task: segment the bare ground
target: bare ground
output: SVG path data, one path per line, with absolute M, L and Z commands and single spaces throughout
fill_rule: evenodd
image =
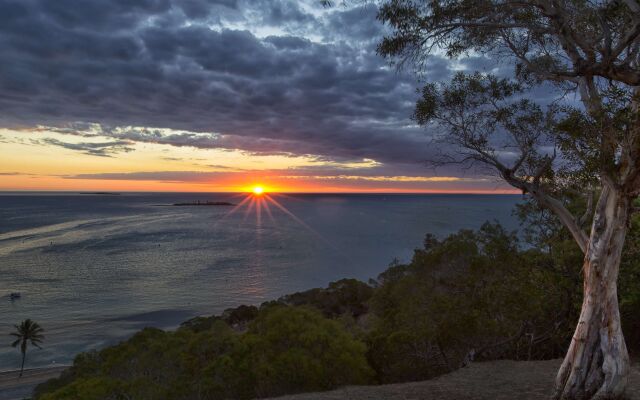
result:
M 470 400 L 546 400 L 551 398 L 554 378 L 562 360 L 550 360 L 548 361 L 498 361 L 475 363 L 449 374 L 425 381 L 397 384 L 373 386 L 351 386 L 328 392 L 292 395 L 276 398 L 280 400 Z M 640 400 L 640 370 L 637 365 L 633 368 L 630 378 L 627 393 L 630 400 Z
M 554 378 L 561 361 L 557 360 L 523 362 L 525 361 L 502 361 L 474 363 L 469 366 L 449 374 L 425 381 L 386 385 L 370 386 L 351 386 L 328 392 L 299 394 L 280 397 L 276 400 L 549 400 Z M 17 371 L 0 373 L 0 400 L 22 399 L 37 384 L 58 376 L 67 366 L 27 370 L 19 380 Z M 629 400 L 640 400 L 640 366 L 636 362 L 629 379 L 628 396 Z

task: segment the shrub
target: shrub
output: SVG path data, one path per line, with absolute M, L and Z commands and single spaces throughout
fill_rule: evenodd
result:
M 277 302 L 295 306 L 306 305 L 311 306 L 319 310 L 328 318 L 335 318 L 342 315 L 347 314 L 356 318 L 368 312 L 368 307 L 367 303 L 373 294 L 373 288 L 365 283 L 354 279 L 343 279 L 335 282 L 331 282 L 327 288 L 316 288 L 303 292 L 299 292 L 281 297 Z
M 262 309 L 246 333 L 236 333 L 222 320 L 213 321 L 209 330 L 196 332 L 186 329 L 170 332 L 147 328 L 126 341 L 98 352 L 84 354 L 76 357 L 73 367 L 59 379 L 40 386 L 36 392 L 36 398 L 50 400 L 85 399 L 89 400 L 130 398 L 154 400 L 167 399 L 220 399 L 235 398 L 244 399 L 313 390 L 331 389 L 341 385 L 368 383 L 372 375 L 365 356 L 365 344 L 354 339 L 339 323 L 324 318 L 318 311 L 281 305 Z
M 375 315 L 374 326 L 368 337 L 368 358 L 380 382 L 393 382 L 423 379 L 458 368 L 472 354 L 476 359 L 507 358 L 523 359 L 555 357 L 561 354 L 573 322 L 573 304 L 567 304 L 562 285 L 570 285 L 558 270 L 541 268 L 540 264 L 549 261 L 546 255 L 532 249 L 520 251 L 518 238 L 496 224 L 485 224 L 478 232 L 461 231 L 439 242 L 429 235 L 425 241 L 425 248 L 415 252 L 412 262 L 405 266 L 395 265 L 379 277 L 379 284 L 372 299 L 372 310 Z

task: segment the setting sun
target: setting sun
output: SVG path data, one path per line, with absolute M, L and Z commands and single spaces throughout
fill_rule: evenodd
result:
M 255 195 L 259 195 L 263 194 L 264 190 L 262 186 L 254 186 L 252 190 Z

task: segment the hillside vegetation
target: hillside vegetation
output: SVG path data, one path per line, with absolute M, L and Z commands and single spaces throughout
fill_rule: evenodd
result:
M 470 362 L 500 359 L 541 360 L 561 357 L 565 352 L 575 326 L 581 300 L 581 253 L 562 229 L 525 205 L 519 211 L 527 227 L 520 238 L 497 224 L 487 223 L 477 231 L 464 230 L 441 240 L 427 234 L 423 248 L 416 250 L 410 264 L 393 264 L 375 280 L 368 283 L 347 279 L 332 283 L 326 288 L 292 294 L 260 306 L 243 306 L 229 310 L 219 316 L 194 318 L 173 333 L 147 328 L 119 345 L 77 356 L 72 367 L 59 378 L 37 387 L 35 398 L 40 400 L 85 399 L 244 399 L 332 389 L 347 385 L 377 384 L 424 380 L 456 370 Z M 636 219 L 632 223 L 621 272 L 620 296 L 625 334 L 632 353 L 639 350 L 640 314 L 640 222 Z M 528 224 L 534 216 L 537 224 Z

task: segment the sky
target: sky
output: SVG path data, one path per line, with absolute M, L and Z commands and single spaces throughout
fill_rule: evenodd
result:
M 512 191 L 487 173 L 452 166 L 434 169 L 426 162 L 441 150 L 433 141 L 433 134 L 411 120 L 421 81 L 441 81 L 459 70 L 493 70 L 503 67 L 480 55 L 452 61 L 435 55 L 428 60 L 428 73 L 418 79 L 412 71 L 400 71 L 376 54 L 375 48 L 387 28 L 377 21 L 375 5 L 361 3 L 325 8 L 314 0 L 0 0 L 0 190 L 113 191 L 246 191 L 258 184 L 273 192 L 433 192 L 496 193 Z

